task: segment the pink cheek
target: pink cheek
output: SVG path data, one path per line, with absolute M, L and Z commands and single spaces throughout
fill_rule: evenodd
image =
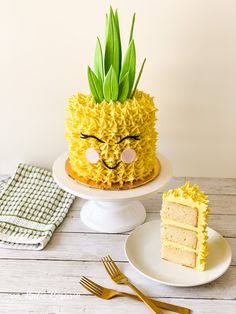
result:
M 129 164 L 129 163 L 133 162 L 136 158 L 136 153 L 134 149 L 126 149 L 122 152 L 121 157 L 122 162 Z
M 98 152 L 94 149 L 92 148 L 88 148 L 90 149 L 87 149 L 85 154 L 87 159 L 90 163 L 96 164 L 99 160 L 99 156 Z

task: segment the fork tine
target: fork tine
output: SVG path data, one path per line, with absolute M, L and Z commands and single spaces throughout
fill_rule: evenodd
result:
M 80 280 L 80 284 L 87 290 L 91 293 L 99 297 L 100 297 L 100 294 L 95 291 L 81 281 Z
M 113 274 L 117 274 L 116 275 L 120 273 L 119 268 L 118 270 L 118 266 L 117 268 L 110 256 L 107 256 L 107 261 L 111 268 L 112 268 L 113 272 Z
M 103 259 L 105 259 L 105 263 L 107 266 L 111 275 L 111 276 L 115 276 L 116 274 L 116 273 L 115 269 L 114 269 L 109 261 L 108 257 L 107 256 Z
M 83 283 L 84 282 L 90 286 L 94 289 L 101 293 L 102 292 L 102 288 L 96 284 L 95 283 L 84 276 L 82 278 Z
M 91 289 L 91 291 L 95 294 L 96 293 L 97 294 L 101 294 L 100 290 L 95 287 L 89 283 L 84 280 L 81 280 L 80 283 L 85 285 L 86 287 Z
M 106 261 L 105 258 L 102 258 L 102 262 L 107 272 L 111 278 L 112 280 L 112 274 L 109 267 L 107 266 L 109 266 Z
M 81 282 L 95 292 L 100 294 L 102 292 L 94 286 L 92 285 L 88 282 L 84 280 L 81 280 Z
M 98 289 L 101 290 L 102 287 L 97 284 L 85 276 L 82 276 L 82 280 L 86 281 L 87 282 Z
M 82 278 L 83 278 L 92 285 L 99 289 L 101 292 L 104 288 L 103 287 L 93 281 L 87 277 L 86 276 L 82 276 Z
M 105 262 L 102 257 L 102 262 L 106 270 L 110 277 L 111 277 L 110 271 L 109 270 L 106 264 L 105 263 Z
M 111 262 L 113 266 L 119 274 L 120 273 L 121 273 L 120 269 L 118 267 L 111 257 L 112 256 L 108 255 L 108 258 L 110 262 Z

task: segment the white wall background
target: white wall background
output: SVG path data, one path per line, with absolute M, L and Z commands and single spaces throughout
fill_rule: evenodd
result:
M 50 168 L 55 158 L 67 148 L 64 133 L 65 107 L 69 96 L 77 91 L 88 92 L 87 74 L 87 65 L 92 64 L 96 35 L 104 36 L 104 15 L 110 4 L 119 9 L 122 31 L 125 36 L 125 48 L 127 43 L 130 24 L 133 11 L 137 13 L 135 36 L 139 62 L 146 56 L 147 60 L 140 87 L 156 96 L 156 103 L 159 108 L 158 119 L 158 130 L 160 134 L 159 150 L 168 156 L 173 163 L 175 175 L 226 177 L 236 177 L 236 0 L 119 0 L 115 1 L 91 0 L 11 0 L 0 0 L 0 173 L 10 173 L 19 161 Z

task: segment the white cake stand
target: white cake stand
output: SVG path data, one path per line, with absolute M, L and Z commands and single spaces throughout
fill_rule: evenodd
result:
M 100 232 L 117 233 L 128 231 L 133 229 L 144 222 L 146 217 L 146 211 L 142 203 L 138 199 L 142 198 L 157 191 L 168 182 L 172 175 L 172 167 L 170 163 L 162 154 L 158 153 L 157 156 L 161 164 L 161 171 L 158 177 L 152 181 L 142 186 L 127 190 L 112 191 L 93 188 L 79 183 L 69 177 L 65 170 L 65 163 L 69 153 L 64 153 L 55 160 L 53 167 L 53 177 L 57 184 L 64 190 L 74 195 L 88 200 L 82 208 L 80 217 L 83 223 L 92 229 Z

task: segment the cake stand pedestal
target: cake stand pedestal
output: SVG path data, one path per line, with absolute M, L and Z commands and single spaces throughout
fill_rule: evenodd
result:
M 162 154 L 158 153 L 157 156 L 161 164 L 161 171 L 159 175 L 156 179 L 136 188 L 127 190 L 103 190 L 87 186 L 77 182 L 68 176 L 65 169 L 65 163 L 69 153 L 64 153 L 55 160 L 53 167 L 53 177 L 57 184 L 64 190 L 74 195 L 88 200 L 81 209 L 81 215 L 80 215 L 82 222 L 90 228 L 99 232 L 114 233 L 118 233 L 128 231 L 133 229 L 144 222 L 146 217 L 146 211 L 143 204 L 138 200 L 156 192 L 168 182 L 172 175 L 172 168 L 170 162 Z

